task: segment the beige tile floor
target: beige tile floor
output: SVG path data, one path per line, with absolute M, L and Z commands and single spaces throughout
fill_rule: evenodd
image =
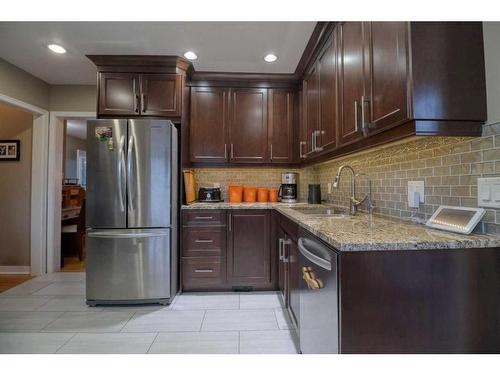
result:
M 190 293 L 178 295 L 170 306 L 150 305 L 108 306 L 88 307 L 85 303 L 85 273 L 55 273 L 31 279 L 5 292 L 0 294 L 0 353 L 124 353 L 229 354 L 295 354 L 296 350 L 291 337 L 287 316 L 281 308 L 277 294 L 273 292 L 239 293 Z

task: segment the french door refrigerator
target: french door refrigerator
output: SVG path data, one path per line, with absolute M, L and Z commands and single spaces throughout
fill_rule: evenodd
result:
M 178 290 L 177 210 L 178 190 L 178 148 L 177 131 L 172 122 L 164 120 L 129 119 L 89 120 L 87 126 L 87 188 L 86 217 L 87 235 L 86 296 L 87 304 L 94 306 L 98 304 L 158 303 L 169 304 Z

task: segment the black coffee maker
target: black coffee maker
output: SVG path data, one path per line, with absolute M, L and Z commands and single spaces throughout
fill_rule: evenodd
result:
M 278 194 L 281 202 L 288 203 L 296 203 L 297 201 L 298 192 L 297 188 L 298 174 L 296 173 L 289 172 L 282 174 L 282 183 L 279 189 Z

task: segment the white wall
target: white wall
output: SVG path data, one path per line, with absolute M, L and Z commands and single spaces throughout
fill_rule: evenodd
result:
M 20 139 L 21 152 L 19 161 L 0 161 L 0 266 L 30 266 L 30 211 L 32 152 L 33 115 L 11 106 L 0 104 L 0 139 L 7 140 Z

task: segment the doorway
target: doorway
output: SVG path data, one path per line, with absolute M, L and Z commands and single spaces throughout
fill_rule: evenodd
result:
M 85 272 L 85 240 L 86 174 L 87 127 L 86 119 L 66 119 L 64 123 L 63 152 L 63 169 L 61 219 L 61 253 L 60 255 L 62 272 Z
M 49 175 L 54 178 L 49 179 L 48 210 L 47 269 L 49 273 L 58 271 L 67 272 L 83 272 L 85 268 L 85 237 L 84 233 L 85 219 L 86 171 L 86 122 L 90 119 L 95 119 L 95 113 L 87 112 L 52 112 L 50 122 L 49 167 Z

